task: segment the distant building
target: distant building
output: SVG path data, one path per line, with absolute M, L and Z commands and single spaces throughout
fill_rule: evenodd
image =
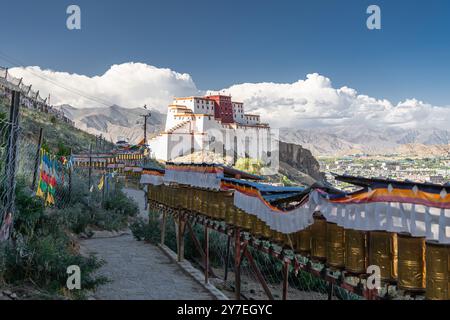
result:
M 148 141 L 152 157 L 160 160 L 167 161 L 199 151 L 210 151 L 216 153 L 231 155 L 235 158 L 246 157 L 261 159 L 270 155 L 271 146 L 269 125 L 261 123 L 259 115 L 245 114 L 243 103 L 232 101 L 231 96 L 221 95 L 210 95 L 212 96 L 176 98 L 168 108 L 165 130 L 156 137 Z

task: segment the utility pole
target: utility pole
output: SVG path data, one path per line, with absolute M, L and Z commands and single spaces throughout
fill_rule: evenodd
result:
M 146 146 L 147 142 L 147 125 L 148 117 L 149 119 L 151 117 L 151 113 L 149 113 L 145 115 L 141 115 L 141 117 L 144 117 L 144 143 Z

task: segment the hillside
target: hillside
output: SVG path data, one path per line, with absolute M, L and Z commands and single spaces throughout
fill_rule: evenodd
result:
M 76 153 L 88 150 L 91 143 L 95 149 L 95 136 L 74 127 L 55 118 L 53 115 L 40 112 L 23 107 L 21 109 L 19 121 L 23 136 L 37 144 L 38 140 L 39 130 L 42 126 L 44 130 L 44 141 L 51 149 L 55 150 L 58 148 L 58 144 L 62 143 L 64 146 L 72 148 L 72 152 Z M 0 98 L 0 112 L 9 113 L 9 101 Z M 110 147 L 113 145 L 107 143 Z
M 70 119 L 75 122 L 77 128 L 95 135 L 101 135 L 110 141 L 115 143 L 121 137 L 127 138 L 130 143 L 138 143 L 143 137 L 143 128 L 144 120 L 142 115 L 151 112 L 151 116 L 148 120 L 147 127 L 148 137 L 162 130 L 166 116 L 155 110 L 147 110 L 140 108 L 128 109 L 116 105 L 106 108 L 90 108 L 78 109 L 68 105 L 63 105 L 58 107 Z

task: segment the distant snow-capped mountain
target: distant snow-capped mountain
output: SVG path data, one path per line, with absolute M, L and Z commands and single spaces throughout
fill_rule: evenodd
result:
M 143 137 L 143 130 L 144 118 L 141 116 L 151 111 L 151 116 L 148 120 L 147 127 L 148 137 L 162 130 L 165 120 L 165 115 L 155 110 L 148 110 L 136 108 L 134 109 L 128 109 L 115 105 L 105 108 L 86 108 L 80 109 L 67 105 L 62 105 L 58 107 L 68 117 L 75 122 L 76 127 L 95 135 L 101 135 L 110 141 L 114 142 L 123 137 L 128 139 L 130 143 L 138 143 Z

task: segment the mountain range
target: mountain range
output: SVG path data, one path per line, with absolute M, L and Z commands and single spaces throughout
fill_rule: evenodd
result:
M 416 130 L 399 128 L 368 128 L 364 126 L 352 126 L 350 127 L 339 127 L 308 129 L 296 129 L 286 128 L 280 129 L 280 140 L 291 143 L 299 144 L 308 149 L 316 156 L 339 156 L 355 154 L 383 155 L 396 153 L 408 156 L 426 156 L 424 155 L 443 156 L 450 155 L 450 130 L 442 130 L 433 128 Z
M 389 154 L 396 153 L 408 156 L 438 155 L 443 156 L 450 155 L 450 130 L 443 130 L 431 128 L 427 129 L 405 129 L 397 127 L 379 128 L 370 128 L 363 126 L 340 127 L 336 126 L 327 128 L 304 129 L 282 128 L 279 132 L 280 141 L 300 145 L 311 151 L 314 156 L 341 156 L 353 154 Z M 147 128 L 149 138 L 164 129 L 166 115 L 155 110 L 135 109 L 128 109 L 116 105 L 106 108 L 88 108 L 78 109 L 68 105 L 58 106 L 68 117 L 74 121 L 77 127 L 92 134 L 101 135 L 114 142 L 123 137 L 127 138 L 130 143 L 137 143 L 143 138 L 143 115 L 151 112 Z
M 144 119 L 142 116 L 150 112 L 152 116 L 148 119 L 147 126 L 148 138 L 156 134 L 162 130 L 165 122 L 166 115 L 154 110 L 148 110 L 141 108 L 129 109 L 115 105 L 105 108 L 85 108 L 81 109 L 75 108 L 69 105 L 62 105 L 58 107 L 69 118 L 75 122 L 76 127 L 80 129 L 96 135 L 101 135 L 111 142 L 115 142 L 121 138 L 125 138 L 131 143 L 137 143 L 143 139 L 143 134 Z

